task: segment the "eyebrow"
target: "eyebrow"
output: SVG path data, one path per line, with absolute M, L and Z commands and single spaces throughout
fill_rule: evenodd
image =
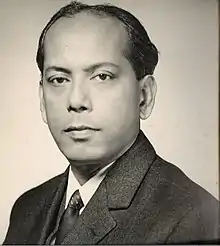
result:
M 69 69 L 58 66 L 51 66 L 47 68 L 46 71 L 46 72 L 50 72 L 52 69 L 54 71 L 66 73 L 66 74 L 71 75 L 71 71 Z
M 100 63 L 91 64 L 93 65 L 89 66 L 88 67 L 83 69 L 84 72 L 88 72 L 89 73 L 93 72 L 98 69 L 102 67 L 107 67 L 105 66 L 109 67 L 113 67 L 118 69 L 119 67 L 119 66 L 113 63 L 109 62 L 102 62 Z
M 113 67 L 118 69 L 119 67 L 119 66 L 113 63 L 109 62 L 99 62 L 101 63 L 96 63 L 89 66 L 83 69 L 84 72 L 91 73 L 98 69 L 102 67 L 108 66 Z M 50 72 L 51 70 L 53 71 L 62 72 L 67 74 L 70 75 L 72 74 L 71 70 L 63 67 L 57 66 L 48 66 L 50 67 L 46 68 L 45 72 Z

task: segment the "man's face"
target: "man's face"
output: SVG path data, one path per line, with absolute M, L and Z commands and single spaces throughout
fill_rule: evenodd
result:
M 44 48 L 45 56 L 44 62 L 43 83 L 41 90 L 41 101 L 46 114 L 46 120 L 50 130 L 58 146 L 65 156 L 70 160 L 79 163 L 106 163 L 112 161 L 120 155 L 135 138 L 139 130 L 139 119 L 140 87 L 130 63 L 125 57 L 123 52 L 127 44 L 127 34 L 124 28 L 119 21 L 109 18 L 103 18 L 92 15 L 81 13 L 72 18 L 63 18 L 58 20 L 49 30 L 46 35 Z

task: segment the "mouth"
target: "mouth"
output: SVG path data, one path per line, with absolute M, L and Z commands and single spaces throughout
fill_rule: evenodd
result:
M 88 131 L 98 131 L 102 130 L 98 128 L 89 127 L 91 126 L 82 125 L 80 126 L 70 126 L 63 131 L 66 132 L 73 132 Z
M 90 126 L 82 125 L 78 126 L 70 126 L 63 131 L 72 139 L 77 142 L 86 141 L 92 137 L 95 132 L 97 132 L 101 130 L 100 128 L 94 128 Z

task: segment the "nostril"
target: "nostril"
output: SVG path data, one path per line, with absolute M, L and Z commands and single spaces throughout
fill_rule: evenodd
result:
M 68 110 L 68 112 L 74 111 L 75 112 L 79 112 L 77 113 L 82 112 L 88 110 L 88 108 L 84 106 L 76 107 L 74 107 L 70 105 L 67 110 Z
M 70 106 L 67 108 L 68 112 L 73 111 L 74 111 L 72 107 Z

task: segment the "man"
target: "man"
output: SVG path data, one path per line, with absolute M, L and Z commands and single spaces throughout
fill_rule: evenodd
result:
M 156 84 L 152 75 L 158 60 L 158 53 L 143 27 L 135 17 L 123 9 L 108 5 L 85 5 L 78 2 L 74 2 L 60 9 L 51 19 L 42 32 L 39 42 L 37 57 L 37 63 L 42 75 L 39 87 L 42 116 L 60 150 L 71 164 L 64 173 L 25 193 L 17 200 L 12 209 L 9 228 L 3 244 L 141 244 L 220 243 L 218 201 L 207 192 L 189 179 L 176 167 L 160 158 L 140 129 L 140 119 L 148 119 L 153 107 L 156 91 Z

